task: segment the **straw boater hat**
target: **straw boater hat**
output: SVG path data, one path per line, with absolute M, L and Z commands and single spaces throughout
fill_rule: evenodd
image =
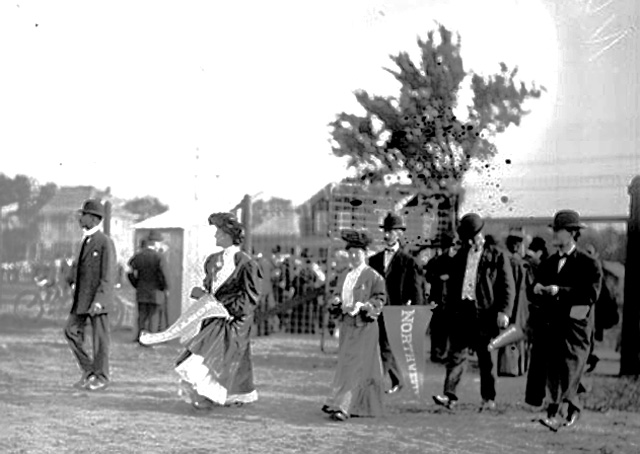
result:
M 80 214 L 91 214 L 96 216 L 102 219 L 104 216 L 104 207 L 99 199 L 89 199 L 84 202 L 82 208 L 77 212 Z

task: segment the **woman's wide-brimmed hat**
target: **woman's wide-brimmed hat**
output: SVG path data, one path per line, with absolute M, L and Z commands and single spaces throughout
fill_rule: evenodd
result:
M 234 214 L 226 212 L 212 213 L 208 219 L 209 224 L 212 225 L 230 235 L 235 245 L 236 244 L 241 244 L 244 239 L 244 227 L 242 223 L 240 223 Z
M 84 203 L 81 209 L 77 210 L 79 214 L 91 214 L 96 216 L 102 219 L 104 216 L 104 207 L 99 199 L 87 199 Z
M 406 230 L 406 226 L 402 217 L 392 212 L 389 212 L 384 219 L 382 225 L 379 226 L 385 231 L 397 229 L 402 230 Z
M 566 230 L 570 231 L 583 229 L 587 227 L 585 224 L 580 222 L 580 218 L 579 214 L 575 211 L 571 210 L 559 210 L 554 217 L 553 223 L 549 225 L 553 230 Z
M 341 231 L 341 237 L 346 243 L 346 249 L 356 248 L 366 250 L 372 241 L 366 232 L 362 231 L 358 231 L 351 229 L 346 229 Z
M 484 222 L 478 214 L 474 213 L 468 213 L 461 218 L 457 231 L 459 236 L 461 240 L 467 240 L 472 238 L 476 235 L 482 230 L 484 226 Z

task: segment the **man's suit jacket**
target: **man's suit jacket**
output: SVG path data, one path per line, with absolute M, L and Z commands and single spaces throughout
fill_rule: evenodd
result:
M 149 248 L 144 248 L 133 256 L 129 263 L 132 272 L 128 273 L 128 278 L 131 283 L 136 289 L 136 299 L 138 303 L 144 303 L 159 304 L 165 301 L 160 292 L 162 292 L 168 289 L 168 282 L 165 261 L 161 254 L 154 250 Z
M 101 231 L 98 231 L 83 241 L 77 262 L 74 265 L 74 269 L 71 276 L 70 283 L 75 285 L 73 302 L 71 313 L 76 314 L 87 314 L 92 303 L 99 302 L 104 308 L 100 313 L 107 313 L 113 304 L 116 273 L 116 256 L 113 241 Z
M 384 269 L 384 250 L 370 257 L 369 261 L 369 265 L 385 279 L 387 292 L 387 304 L 392 306 L 405 305 L 410 301 L 412 305 L 420 305 L 424 304 L 424 297 L 421 282 L 422 277 L 415 259 L 409 254 L 400 248 L 394 255 L 387 270 Z
M 594 314 L 593 306 L 598 299 L 601 289 L 603 272 L 599 262 L 582 250 L 577 249 L 568 256 L 562 269 L 558 272 L 560 257 L 557 253 L 542 261 L 537 270 L 534 282 L 545 286 L 550 285 L 556 285 L 560 288 L 556 296 L 531 294 L 532 301 L 539 309 L 544 320 L 550 322 L 552 326 L 559 325 L 564 327 L 568 324 L 574 328 L 584 325 L 592 326 Z M 575 309 L 573 318 L 571 314 L 573 306 L 583 306 L 585 310 Z M 587 315 L 583 318 L 579 315 Z M 586 308 L 590 308 L 587 313 Z
M 497 323 L 497 315 L 500 311 L 511 318 L 515 295 L 515 286 L 510 261 L 504 252 L 493 246 L 483 248 L 478 266 L 475 290 L 475 310 L 480 321 L 497 334 L 498 330 Z M 453 258 L 451 277 L 448 282 L 448 300 L 446 304 L 446 310 L 455 312 L 458 307 L 463 310 L 467 309 L 461 307 L 462 292 L 469 251 L 469 247 L 462 247 Z

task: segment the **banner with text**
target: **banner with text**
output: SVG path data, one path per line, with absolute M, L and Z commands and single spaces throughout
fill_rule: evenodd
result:
M 426 331 L 432 316 L 432 308 L 425 306 L 385 306 L 383 310 L 383 315 L 388 338 L 394 356 L 403 375 L 406 390 L 410 391 L 418 400 L 423 401 L 428 400 L 428 395 L 425 389 L 426 359 Z

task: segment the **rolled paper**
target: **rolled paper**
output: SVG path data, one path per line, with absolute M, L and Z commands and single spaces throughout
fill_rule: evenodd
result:
M 508 327 L 499 335 L 495 338 L 491 340 L 488 346 L 489 351 L 498 349 L 519 341 L 525 339 L 526 336 L 521 327 L 518 325 L 513 324 Z
M 164 331 L 157 333 L 142 332 L 140 336 L 139 342 L 145 345 L 151 345 L 163 343 L 173 339 L 180 338 L 180 342 L 184 344 L 194 337 L 199 331 L 202 320 L 213 317 L 229 318 L 229 314 L 225 307 L 211 294 L 207 293 L 195 302 L 169 327 Z

